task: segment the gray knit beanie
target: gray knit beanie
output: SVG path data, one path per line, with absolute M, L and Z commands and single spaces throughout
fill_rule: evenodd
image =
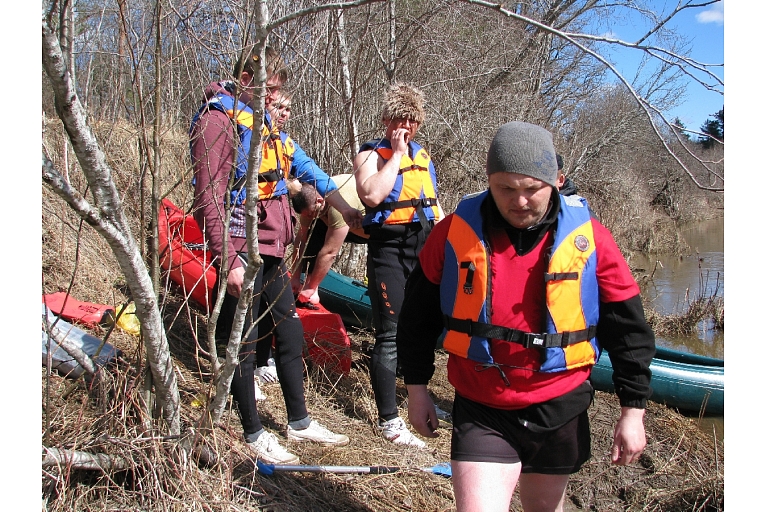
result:
M 510 122 L 501 126 L 493 138 L 487 155 L 486 174 L 490 175 L 497 172 L 517 173 L 539 179 L 552 186 L 557 188 L 558 166 L 552 136 L 550 132 L 543 128 L 526 122 Z

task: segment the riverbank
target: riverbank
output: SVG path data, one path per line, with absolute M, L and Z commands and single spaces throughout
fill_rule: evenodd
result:
M 359 347 L 366 334 L 353 334 L 353 368 L 347 377 L 326 376 L 320 368 L 309 366 L 306 390 L 308 408 L 315 419 L 352 439 L 348 448 L 330 448 L 284 442 L 304 463 L 322 465 L 383 465 L 403 467 L 401 472 L 386 475 L 282 474 L 268 477 L 258 474 L 242 440 L 236 411 L 227 412 L 222 423 L 207 438 L 218 457 L 216 464 L 201 467 L 179 455 L 177 440 L 149 440 L 140 420 L 138 391 L 132 371 L 117 373 L 110 397 L 101 402 L 88 398 L 82 386 L 64 399 L 63 392 L 71 383 L 57 376 L 51 377 L 52 410 L 56 411 L 56 426 L 47 445 L 70 447 L 118 456 L 131 462 L 129 470 L 106 473 L 61 467 L 47 468 L 43 475 L 43 497 L 48 510 L 125 509 L 158 510 L 248 510 L 292 512 L 319 511 L 420 511 L 453 510 L 451 480 L 420 470 L 449 460 L 451 430 L 441 429 L 438 439 L 427 440 L 428 449 L 416 450 L 395 446 L 378 437 L 374 424 L 376 410 L 367 372 L 361 363 Z M 627 467 L 612 466 L 608 458 L 614 423 L 621 409 L 614 395 L 598 392 L 590 412 L 593 457 L 571 480 L 567 493 L 567 510 L 653 510 L 658 511 L 723 510 L 723 444 L 700 430 L 695 421 L 657 404 L 650 404 L 645 418 L 649 445 L 639 462 Z M 180 374 L 179 383 L 185 426 L 194 425 L 202 412 L 195 401 L 206 393 L 209 376 L 206 360 L 196 358 L 191 333 L 177 325 L 168 335 Z M 263 386 L 268 400 L 258 403 L 265 427 L 279 435 L 287 419 L 279 385 Z M 430 389 L 438 406 L 450 410 L 454 391 L 445 378 L 445 356 L 440 353 Z M 134 360 L 137 343 L 133 337 L 118 332 L 113 342 L 126 351 L 125 360 Z M 401 381 L 397 386 L 402 408 L 406 393 Z M 200 321 L 199 313 L 191 311 L 194 320 Z M 513 510 L 521 510 L 516 497 Z

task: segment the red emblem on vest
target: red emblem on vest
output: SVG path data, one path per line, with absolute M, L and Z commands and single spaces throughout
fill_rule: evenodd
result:
M 577 235 L 574 240 L 575 247 L 581 252 L 585 252 L 590 248 L 590 243 L 588 239 L 583 235 Z

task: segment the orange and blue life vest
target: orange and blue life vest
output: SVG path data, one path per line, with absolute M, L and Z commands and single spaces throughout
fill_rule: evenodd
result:
M 235 124 L 238 136 L 237 159 L 235 168 L 234 182 L 230 195 L 231 205 L 242 205 L 246 199 L 245 184 L 254 118 L 253 110 L 247 105 L 227 94 L 217 94 L 204 103 L 194 117 L 191 124 L 190 133 L 204 111 L 213 109 L 227 114 Z M 269 128 L 271 121 L 267 113 L 262 124 L 262 159 L 258 176 L 258 196 L 260 200 L 276 197 L 288 193 L 286 179 L 290 171 L 294 147 L 294 143 L 287 134 Z
M 491 283 L 489 264 L 489 252 L 484 233 L 480 205 L 490 194 L 486 191 L 464 197 L 457 207 L 447 235 L 445 251 L 445 263 L 440 286 L 441 304 L 445 324 L 443 348 L 451 353 L 489 366 L 504 365 L 495 361 L 492 355 L 492 343 L 514 342 L 541 352 L 540 367 L 532 369 L 542 372 L 558 372 L 594 364 L 599 357 L 600 347 L 595 336 L 599 312 L 599 299 L 596 271 L 597 259 L 591 217 L 586 200 L 578 196 L 565 197 L 557 194 L 561 203 L 553 245 L 543 283 L 546 288 L 547 319 L 544 333 L 530 333 L 491 323 L 490 311 L 492 286 L 515 286 L 515 283 Z
M 437 181 L 435 168 L 426 150 L 416 142 L 410 140 L 408 155 L 403 156 L 400 163 L 400 169 L 393 188 L 384 201 L 375 207 L 366 207 L 366 214 L 363 220 L 363 227 L 377 224 L 391 225 L 418 222 L 425 226 L 428 222 L 439 220 L 439 213 L 437 199 Z M 378 139 L 366 143 L 361 146 L 360 151 L 374 150 L 386 161 L 390 160 L 393 153 L 389 139 Z

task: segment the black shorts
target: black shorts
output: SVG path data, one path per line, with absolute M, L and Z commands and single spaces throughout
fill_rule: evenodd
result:
M 563 423 L 549 428 L 542 428 L 525 421 L 526 409 L 510 411 L 492 408 L 464 398 L 456 394 L 453 407 L 453 428 L 451 444 L 451 459 L 460 461 L 488 462 L 512 464 L 522 462 L 522 473 L 533 473 L 558 475 L 576 473 L 591 456 L 591 441 L 587 406 Z M 591 394 L 591 387 L 588 382 L 567 395 L 577 392 L 577 408 L 580 409 L 586 398 L 582 396 L 585 388 Z

